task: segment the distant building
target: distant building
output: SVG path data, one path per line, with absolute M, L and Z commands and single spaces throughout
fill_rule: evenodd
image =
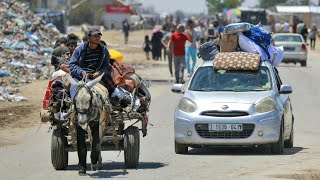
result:
M 293 22 L 292 21 L 292 17 L 296 17 L 300 20 L 303 20 L 307 27 L 311 27 L 312 25 L 313 24 L 320 25 L 320 7 L 318 6 L 276 6 L 276 10 L 279 16 L 285 17 L 287 16 L 288 18 L 288 15 L 290 19 L 286 19 L 290 21 L 288 22 L 295 23 Z
M 246 8 L 252 7 L 256 7 L 260 4 L 260 0 L 244 0 L 241 5 L 241 7 L 248 7 Z
M 131 25 L 132 29 L 136 26 L 140 19 L 135 10 L 135 8 L 141 5 L 141 4 L 134 2 L 136 1 L 128 0 L 122 0 L 124 1 L 116 0 L 91 0 L 91 3 L 98 5 L 105 6 L 105 12 L 102 17 L 102 21 L 105 28 L 110 29 L 121 29 L 122 27 L 122 22 L 126 19 L 128 20 Z
M 51 9 L 52 9 L 56 8 L 59 3 L 65 3 L 65 0 L 36 0 L 37 6 L 39 8 L 48 9 L 46 8 Z

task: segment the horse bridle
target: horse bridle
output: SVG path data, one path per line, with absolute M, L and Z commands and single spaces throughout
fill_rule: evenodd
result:
M 90 114 L 92 111 L 92 104 L 93 94 L 89 87 L 85 85 L 82 85 L 78 87 L 76 93 L 74 97 L 73 102 L 75 109 L 76 114 Z M 90 96 L 90 102 L 89 109 L 83 110 L 78 111 L 75 100 L 77 98 L 75 98 L 78 94 L 79 93 L 79 89 L 81 89 L 82 88 L 87 88 L 85 89 L 89 92 Z

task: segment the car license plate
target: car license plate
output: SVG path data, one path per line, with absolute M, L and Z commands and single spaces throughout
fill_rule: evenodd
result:
M 287 51 L 295 51 L 295 47 L 284 47 L 284 50 Z
M 209 124 L 209 128 L 208 126 L 209 131 L 242 131 L 243 129 L 243 125 L 241 124 Z

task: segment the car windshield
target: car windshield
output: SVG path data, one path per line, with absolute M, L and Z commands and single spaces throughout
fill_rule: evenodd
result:
M 189 90 L 194 91 L 266 91 L 271 90 L 272 86 L 270 73 L 267 67 L 260 67 L 258 71 L 234 71 L 218 70 L 214 70 L 212 66 L 205 67 L 199 67 L 195 73 L 191 81 L 189 88 Z
M 300 36 L 296 36 L 282 35 L 284 36 L 280 35 L 276 35 L 274 39 L 276 40 L 274 41 L 278 41 L 293 42 L 302 42 L 302 40 Z

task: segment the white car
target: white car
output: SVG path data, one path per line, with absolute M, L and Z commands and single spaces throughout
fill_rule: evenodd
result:
M 284 63 L 300 63 L 303 67 L 307 66 L 307 53 L 308 55 L 307 49 L 307 45 L 302 35 L 294 33 L 275 33 L 274 36 L 275 46 L 283 46 L 284 48 L 283 60 L 281 61 Z
M 183 84 L 175 84 L 172 88 L 172 92 L 184 93 L 174 113 L 174 128 L 175 150 L 176 154 L 183 154 L 188 152 L 188 147 L 219 146 L 245 146 L 266 145 L 265 147 L 271 147 L 272 152 L 276 154 L 282 154 L 285 147 L 289 148 L 293 147 L 293 119 L 291 102 L 288 94 L 292 93 L 292 87 L 289 85 L 283 85 L 280 78 L 277 70 L 267 61 L 262 62 L 258 71 L 237 71 L 215 70 L 211 62 L 206 61 L 199 66 L 185 88 Z

